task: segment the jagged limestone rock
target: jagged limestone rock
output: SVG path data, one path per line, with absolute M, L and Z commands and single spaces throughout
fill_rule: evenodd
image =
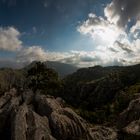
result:
M 122 128 L 126 126 L 133 121 L 138 120 L 140 117 L 140 98 L 136 99 L 135 99 L 131 101 L 127 109 L 124 110 L 120 115 L 119 119 L 117 123 L 119 128 Z
M 64 102 L 63 100 L 59 98 L 55 99 L 54 97 L 46 95 L 42 95 L 38 93 L 35 94 L 31 91 L 23 91 L 22 93 L 18 93 L 15 89 L 10 90 L 0 97 L 0 139 L 7 140 L 63 140 L 116 140 L 117 138 L 117 134 L 113 129 L 104 127 L 98 127 L 98 130 L 96 127 L 89 124 L 82 118 L 78 115 L 71 109 L 67 107 L 65 107 Z
M 51 140 L 52 136 L 51 135 L 51 131 L 50 131 L 47 117 L 42 117 L 37 114 L 31 110 L 30 110 L 26 104 L 22 104 L 24 105 L 20 106 L 17 112 L 15 112 L 15 114 L 13 118 L 12 129 L 12 140 L 43 140 Z

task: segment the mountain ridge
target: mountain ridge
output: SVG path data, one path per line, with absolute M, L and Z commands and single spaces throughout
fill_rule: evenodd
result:
M 59 76 L 63 77 L 74 72 L 78 69 L 76 66 L 64 63 L 63 63 L 56 61 L 45 61 L 47 62 L 42 62 L 46 65 L 48 66 L 46 67 L 52 68 L 58 72 Z M 0 69 L 3 68 L 8 68 L 17 69 L 21 69 L 32 66 L 33 64 L 37 62 L 38 61 L 34 61 L 30 63 L 24 62 L 20 63 L 22 62 L 18 62 L 6 60 L 7 61 L 2 60 L 1 62 L 0 60 Z

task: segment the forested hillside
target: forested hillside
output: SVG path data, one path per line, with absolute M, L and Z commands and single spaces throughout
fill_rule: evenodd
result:
M 108 140 L 128 140 L 140 139 L 139 133 L 140 105 L 140 65 L 129 66 L 125 67 L 104 67 L 98 66 L 80 69 L 76 72 L 62 79 L 55 70 L 49 68 L 44 63 L 36 62 L 24 68 L 17 70 L 4 68 L 0 70 L 0 120 L 3 122 L 0 126 L 0 136 L 5 140 L 9 139 L 17 140 L 24 131 L 23 140 L 30 139 L 29 135 L 32 136 L 31 140 L 42 138 L 62 140 L 72 139 L 73 140 L 77 139 L 78 140 L 84 139 L 85 140 L 99 140 L 103 139 Z M 27 129 L 23 126 L 27 124 L 30 130 L 26 130 Z M 32 121 L 33 117 L 35 122 L 29 122 L 29 117 Z M 17 128 L 22 124 L 22 130 Z M 36 129 L 37 131 L 32 132 L 31 129 Z M 49 126 L 43 125 L 49 122 Z M 43 116 L 47 117 L 45 120 Z M 40 134 L 42 130 L 43 135 Z M 39 135 L 37 136 L 38 131 Z

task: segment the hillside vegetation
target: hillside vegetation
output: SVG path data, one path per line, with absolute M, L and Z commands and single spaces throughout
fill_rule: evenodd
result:
M 0 125 L 0 136 L 5 139 L 16 139 L 24 133 L 23 140 L 27 140 L 30 139 L 29 133 L 32 136 L 30 140 L 38 140 L 38 137 L 43 138 L 62 140 L 72 139 L 82 140 L 80 139 L 89 140 L 129 140 L 140 139 L 139 131 L 140 125 L 140 72 L 140 65 L 129 66 L 125 67 L 105 67 L 97 66 L 89 68 L 83 68 L 72 74 L 62 79 L 55 70 L 48 68 L 46 64 L 39 62 L 35 62 L 22 69 L 17 70 L 7 68 L 0 69 L 0 119 L 2 123 Z M 22 124 L 22 130 L 17 128 Z M 11 129 L 15 127 L 18 131 Z M 23 126 L 27 125 L 29 129 Z M 41 131 L 43 132 L 43 136 L 41 135 Z M 44 124 L 48 124 L 49 121 L 49 126 Z M 28 121 L 34 119 L 34 121 Z M 37 135 L 38 131 L 40 135 Z
M 108 67 L 94 66 L 96 67 L 83 68 L 78 70 L 72 74 L 67 76 L 63 79 L 59 78 L 58 74 L 52 69 L 47 67 L 47 65 L 39 62 L 35 62 L 22 69 L 17 70 L 6 68 L 0 69 L 0 88 L 1 94 L 9 90 L 14 87 L 20 90 L 27 89 L 32 89 L 35 93 L 38 89 L 43 95 L 43 93 L 55 96 L 56 97 L 62 97 L 66 102 L 68 104 L 77 111 L 77 113 L 89 121 L 93 123 L 104 123 L 109 121 L 113 121 L 117 115 L 127 107 L 130 101 L 134 98 L 136 94 L 140 92 L 140 65 L 138 65 L 123 67 L 116 66 Z
M 133 97 L 134 95 L 140 91 L 139 89 L 140 75 L 139 70 L 140 72 L 140 65 L 134 65 L 136 66 L 119 67 L 113 66 L 115 67 L 103 67 L 99 66 L 88 68 L 80 69 L 76 72 L 68 76 L 64 79 L 64 82 L 63 97 L 66 101 L 77 109 L 78 109 L 80 115 L 81 115 L 87 119 L 92 122 L 98 123 L 102 123 L 114 118 L 114 116 L 119 114 L 126 107 L 127 107 L 130 101 Z

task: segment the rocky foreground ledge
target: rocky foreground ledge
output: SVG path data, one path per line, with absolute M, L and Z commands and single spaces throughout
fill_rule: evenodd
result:
M 55 98 L 51 96 L 47 96 L 38 94 L 35 95 L 32 91 L 26 91 L 21 93 L 17 93 L 16 89 L 11 89 L 11 90 L 0 97 L 0 139 L 3 140 L 59 140 L 117 140 L 117 134 L 112 128 L 108 128 L 104 126 L 93 126 L 89 124 L 72 110 L 64 105 L 64 101 L 60 98 Z

